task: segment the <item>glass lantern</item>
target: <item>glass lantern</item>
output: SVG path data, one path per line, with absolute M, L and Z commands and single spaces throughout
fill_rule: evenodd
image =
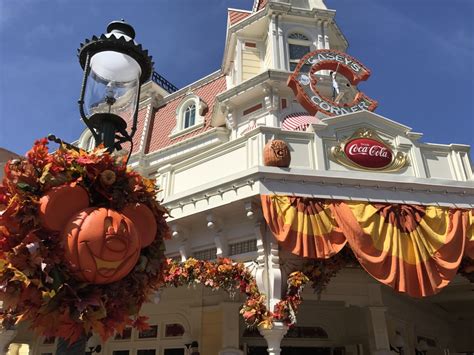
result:
M 135 33 L 133 27 L 122 20 L 112 22 L 108 25 L 106 34 L 84 41 L 79 50 L 79 60 L 84 72 L 84 76 L 79 105 L 82 119 L 91 131 L 97 143 L 102 143 L 111 151 L 120 146 L 121 142 L 130 141 L 136 129 L 139 97 L 141 84 L 148 80 L 151 74 L 153 64 L 147 51 L 134 41 Z M 132 129 L 130 134 L 126 131 L 128 124 L 132 124 Z

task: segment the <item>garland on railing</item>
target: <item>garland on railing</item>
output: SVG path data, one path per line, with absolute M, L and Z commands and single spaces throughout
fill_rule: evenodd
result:
M 301 302 L 301 291 L 309 279 L 301 272 L 294 272 L 288 276 L 288 289 L 286 295 L 275 307 L 273 312 L 268 310 L 266 304 L 266 297 L 259 290 L 255 279 L 243 263 L 234 262 L 227 258 L 220 258 L 215 262 L 190 258 L 181 263 L 169 259 L 164 279 L 167 286 L 191 286 L 195 284 L 201 284 L 214 290 L 223 290 L 233 297 L 237 291 L 246 295 L 246 299 L 240 311 L 247 326 L 252 327 L 258 326 L 271 329 L 273 321 L 281 321 L 290 326 L 296 322 L 295 315 Z
M 3 303 L 3 308 L 0 312 L 0 324 L 7 329 L 26 319 L 36 332 L 46 337 L 55 336 L 64 338 L 72 342 L 91 331 L 100 334 L 104 340 L 116 332 L 121 332 L 127 324 L 143 329 L 147 327 L 144 317 L 137 316 L 141 306 L 162 284 L 163 269 L 165 264 L 163 239 L 169 237 L 169 230 L 165 220 L 166 210 L 157 202 L 154 182 L 129 169 L 124 158 L 116 158 L 100 148 L 89 153 L 82 150 L 78 151 L 61 146 L 53 153 L 49 153 L 47 139 L 36 142 L 25 158 L 6 163 L 4 180 L 0 186 L 0 263 L 0 299 Z M 101 207 L 118 211 L 128 204 L 144 204 L 150 209 L 158 226 L 154 241 L 147 247 L 141 249 L 137 264 L 126 277 L 110 284 L 90 284 L 74 278 L 65 256 L 63 235 L 59 232 L 48 229 L 42 224 L 40 216 L 40 199 L 52 189 L 61 186 L 79 186 L 88 192 L 91 207 Z
M 332 278 L 336 276 L 338 272 L 342 270 L 345 266 L 359 267 L 359 264 L 352 251 L 349 247 L 345 246 L 340 252 L 328 259 L 311 259 L 306 262 L 303 267 L 303 272 L 308 277 L 311 282 L 311 286 L 314 290 L 315 293 L 320 294 L 324 291 Z

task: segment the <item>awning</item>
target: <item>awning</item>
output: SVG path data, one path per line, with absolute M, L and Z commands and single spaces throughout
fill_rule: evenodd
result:
M 281 124 L 281 128 L 285 130 L 298 131 L 305 131 L 310 124 L 319 122 L 319 119 L 314 116 L 309 115 L 307 112 L 296 112 L 298 113 L 293 113 L 286 116 L 283 120 Z

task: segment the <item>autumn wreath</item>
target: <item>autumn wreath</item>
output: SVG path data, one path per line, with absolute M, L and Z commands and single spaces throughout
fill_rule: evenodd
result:
M 73 342 L 91 331 L 97 333 L 105 340 L 116 332 L 121 332 L 127 324 L 141 328 L 146 327 L 145 318 L 137 316 L 141 306 L 162 284 L 166 262 L 164 256 L 164 241 L 170 234 L 165 220 L 166 211 L 156 200 L 156 190 L 154 182 L 129 169 L 124 158 L 116 158 L 99 147 L 90 153 L 61 146 L 54 153 L 49 153 L 47 139 L 36 141 L 24 159 L 7 162 L 0 192 L 0 299 L 4 303 L 0 316 L 1 327 L 9 328 L 26 319 L 37 333 L 45 337 L 58 336 Z M 155 227 L 143 229 L 142 224 Z M 113 259 L 118 255 L 123 259 Z

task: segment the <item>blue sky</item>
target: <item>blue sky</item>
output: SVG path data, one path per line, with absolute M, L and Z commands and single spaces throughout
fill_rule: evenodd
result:
M 22 154 L 28 150 L 35 139 L 53 133 L 67 141 L 76 140 L 83 128 L 76 105 L 82 79 L 82 71 L 77 61 L 76 50 L 84 39 L 104 32 L 108 22 L 123 17 L 136 28 L 138 41 L 154 56 L 155 70 L 177 86 L 182 87 L 218 69 L 221 63 L 225 37 L 226 11 L 228 7 L 250 9 L 254 0 L 0 0 L 0 146 Z M 425 133 L 421 141 L 435 143 L 457 143 L 474 145 L 474 16 L 474 0 L 326 0 L 327 7 L 337 10 L 336 21 L 350 43 L 349 52 L 372 70 L 372 76 L 359 87 L 380 104 L 377 113 L 411 127 L 413 131 Z

